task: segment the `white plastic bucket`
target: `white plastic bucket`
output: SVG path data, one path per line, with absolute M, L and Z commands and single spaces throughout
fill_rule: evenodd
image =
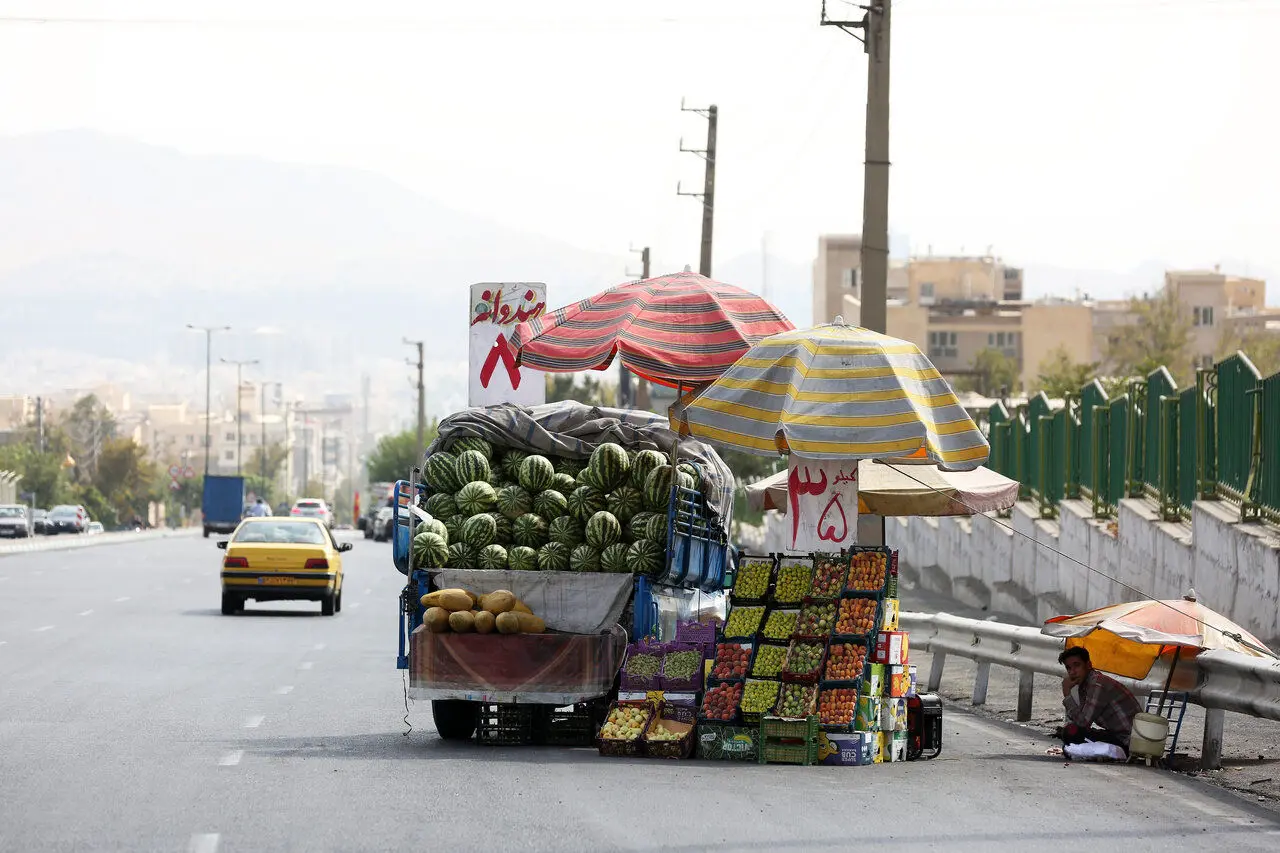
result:
M 1169 729 L 1169 721 L 1165 717 L 1140 711 L 1134 718 L 1131 736 L 1141 737 L 1146 740 L 1155 741 L 1163 744 L 1167 737 Z

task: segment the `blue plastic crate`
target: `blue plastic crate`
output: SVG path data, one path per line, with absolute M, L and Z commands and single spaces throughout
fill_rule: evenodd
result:
M 668 511 L 668 533 L 667 560 L 664 572 L 655 580 L 664 584 L 711 592 L 721 591 L 725 588 L 726 568 L 729 557 L 729 543 L 723 524 L 713 513 L 699 490 L 682 488 L 676 483 L 672 488 Z

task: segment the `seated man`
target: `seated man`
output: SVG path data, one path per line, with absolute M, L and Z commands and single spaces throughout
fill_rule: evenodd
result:
M 1054 732 L 1067 744 L 1081 743 L 1087 740 L 1114 744 L 1128 751 L 1133 719 L 1142 709 L 1135 697 L 1127 688 L 1114 679 L 1094 669 L 1087 650 L 1079 646 L 1064 650 L 1059 657 L 1067 672 L 1062 682 L 1067 724 Z

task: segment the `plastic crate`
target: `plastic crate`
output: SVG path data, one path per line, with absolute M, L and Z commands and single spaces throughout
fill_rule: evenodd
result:
M 754 641 L 765 619 L 767 608 L 760 604 L 742 606 L 734 603 L 729 610 L 728 617 L 721 633 L 725 641 Z M 733 618 L 736 611 L 745 615 L 749 614 L 751 618 L 745 624 Z
M 827 654 L 827 647 L 825 641 L 796 639 L 788 647 L 786 659 L 782 672 L 782 681 L 811 684 L 817 683 L 823 677 Z M 817 647 L 819 651 L 817 666 L 810 672 L 798 672 L 792 671 L 793 659 L 798 647 Z
M 857 713 L 857 703 L 863 694 L 863 681 L 860 679 L 852 681 L 825 681 L 820 683 L 819 690 L 818 716 L 820 728 L 825 731 L 834 732 L 853 732 Z M 854 706 L 847 720 L 823 720 L 822 715 L 822 709 L 821 700 L 826 691 L 849 690 L 853 692 L 852 698 Z
M 627 645 L 626 656 L 620 672 L 620 690 L 637 692 L 661 689 L 661 677 L 662 659 L 667 648 L 666 644 L 644 640 Z M 659 659 L 657 668 L 652 676 L 641 676 L 628 673 L 627 668 L 633 657 L 641 655 L 654 655 Z
M 778 693 L 777 699 L 772 710 L 772 716 L 782 717 L 785 698 L 790 693 L 801 692 L 805 703 L 803 709 L 806 716 L 816 713 L 818 694 L 818 683 L 808 684 L 793 682 L 784 682 Z
M 860 596 L 883 596 L 888 585 L 891 573 L 892 552 L 887 547 L 854 547 L 847 550 L 850 563 L 850 569 L 843 592 L 847 595 Z M 853 582 L 853 565 L 861 554 L 881 554 L 885 557 L 884 575 L 877 586 L 870 588 L 863 588 L 849 585 Z
M 735 724 L 741 719 L 740 704 L 745 682 L 741 679 L 736 679 L 729 681 L 723 681 L 709 680 L 706 685 L 707 691 L 703 697 L 702 703 L 698 709 L 698 724 L 704 723 L 722 725 L 730 725 Z M 728 689 L 737 689 L 737 698 L 733 706 L 733 713 L 728 718 L 709 718 L 705 715 L 707 703 L 706 698 L 707 694 L 722 687 Z
M 773 595 L 773 602 L 780 606 L 798 607 L 811 592 L 814 569 L 814 562 L 811 556 L 800 557 L 796 556 L 780 556 L 777 562 Z M 796 577 L 798 584 L 794 590 L 788 589 L 784 594 L 783 589 L 784 576 Z
M 883 614 L 882 599 L 875 596 L 863 594 L 850 594 L 841 599 L 837 606 L 837 619 L 832 631 L 831 642 L 865 642 L 868 637 L 872 637 L 879 632 Z M 839 632 L 839 616 L 845 601 L 857 601 L 874 602 L 871 615 L 872 621 L 870 630 L 863 633 L 847 634 Z M 860 605 L 864 608 L 869 605 Z
M 785 642 L 763 642 L 756 644 L 748 670 L 748 677 L 754 678 L 779 679 L 781 675 L 782 669 L 785 665 L 788 646 Z M 779 665 L 778 672 L 768 674 L 755 672 L 756 664 L 765 662 L 762 658 L 762 652 L 764 658 L 776 657 Z
M 814 578 L 811 586 L 810 597 L 814 599 L 823 600 L 838 598 L 844 589 L 848 573 L 849 563 L 848 557 L 843 554 L 816 553 L 813 558 L 815 567 Z M 831 563 L 836 576 L 828 583 L 820 584 L 819 579 L 825 563 Z
M 755 652 L 754 644 L 747 642 L 724 641 L 716 644 L 711 673 L 708 677 L 709 681 L 712 677 L 717 680 L 740 680 L 745 678 L 750 671 Z M 746 670 L 740 675 L 716 675 L 716 667 L 720 659 L 720 651 L 723 646 L 746 652 Z
M 816 741 L 810 743 L 790 744 L 786 743 L 766 742 L 759 745 L 757 760 L 759 764 L 790 764 L 808 766 L 816 764 L 819 747 Z
M 869 675 L 874 644 L 869 636 L 860 638 L 843 638 L 838 641 L 833 639 L 828 648 L 822 671 L 822 681 L 838 681 L 842 682 L 857 681 L 865 681 Z M 826 668 L 832 660 L 832 649 L 846 644 L 862 645 L 864 653 L 863 662 L 858 675 L 851 678 L 831 678 Z
M 673 485 L 668 508 L 667 563 L 656 581 L 669 585 L 712 592 L 723 591 L 729 552 L 728 538 L 721 521 L 711 510 L 700 490 L 680 487 L 677 482 Z M 699 481 L 706 480 L 699 471 Z
M 701 645 L 677 642 L 665 645 L 661 669 L 661 688 L 665 691 L 684 693 L 695 693 L 702 690 L 705 658 L 704 650 Z M 682 652 L 690 652 L 696 654 L 698 658 L 697 664 L 692 675 L 683 678 L 667 675 L 667 663 L 673 655 Z
M 686 643 L 698 645 L 710 645 L 715 643 L 718 627 L 716 623 L 707 623 L 696 621 L 682 621 L 677 623 L 675 640 L 679 643 Z
M 615 701 L 608 707 L 610 715 L 614 709 L 624 706 L 634 706 L 646 708 L 648 713 L 640 732 L 635 738 L 628 740 L 605 738 L 598 731 L 595 740 L 600 755 L 615 757 L 638 756 L 642 754 L 643 748 L 643 734 L 647 729 L 655 711 L 654 704 L 647 701 Z
M 484 745 L 505 746 L 528 745 L 534 743 L 534 727 L 536 711 L 538 706 L 530 704 L 481 704 L 480 709 L 479 720 L 476 733 L 476 742 Z
M 796 631 L 792 635 L 792 639 L 807 639 L 825 642 L 833 632 L 840 605 L 838 599 L 824 599 L 806 598 L 800 608 L 800 613 Z M 806 625 L 806 619 L 812 616 L 818 609 L 830 609 L 832 615 L 829 621 L 828 627 L 824 630 L 811 625 Z
M 808 741 L 816 739 L 819 729 L 819 718 L 812 715 L 804 719 L 787 719 L 769 716 L 765 717 L 760 724 L 760 734 L 762 739 L 798 739 Z
M 581 703 L 576 705 L 559 708 L 549 707 L 535 720 L 534 739 L 537 744 L 548 746 L 575 747 L 589 747 L 594 745 L 598 722 L 596 718 L 595 707 L 590 703 Z
M 739 602 L 752 601 L 762 602 L 768 599 L 772 588 L 773 580 L 776 570 L 776 559 L 774 555 L 757 555 L 739 554 L 734 573 L 734 584 L 732 588 L 732 593 L 734 600 Z M 764 569 L 748 570 L 744 573 L 744 567 L 748 564 L 763 564 L 768 566 L 768 574 L 764 578 L 763 586 L 758 585 L 754 588 L 748 589 L 743 586 L 744 579 L 757 579 L 764 574 Z

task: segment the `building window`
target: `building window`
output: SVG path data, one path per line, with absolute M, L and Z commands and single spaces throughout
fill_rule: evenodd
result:
M 235 457 L 235 452 L 231 450 L 224 451 L 224 459 L 227 461 L 233 461 Z
M 226 435 L 226 441 L 232 441 L 236 440 L 236 432 L 227 432 Z
M 925 282 L 920 285 L 920 294 L 921 298 L 933 298 L 935 294 L 935 284 L 930 282 Z
M 1213 308 L 1210 306 L 1195 306 L 1193 309 L 1193 326 L 1213 326 Z
M 847 268 L 842 271 L 842 287 L 847 290 L 857 291 L 859 284 L 859 272 L 858 268 Z

